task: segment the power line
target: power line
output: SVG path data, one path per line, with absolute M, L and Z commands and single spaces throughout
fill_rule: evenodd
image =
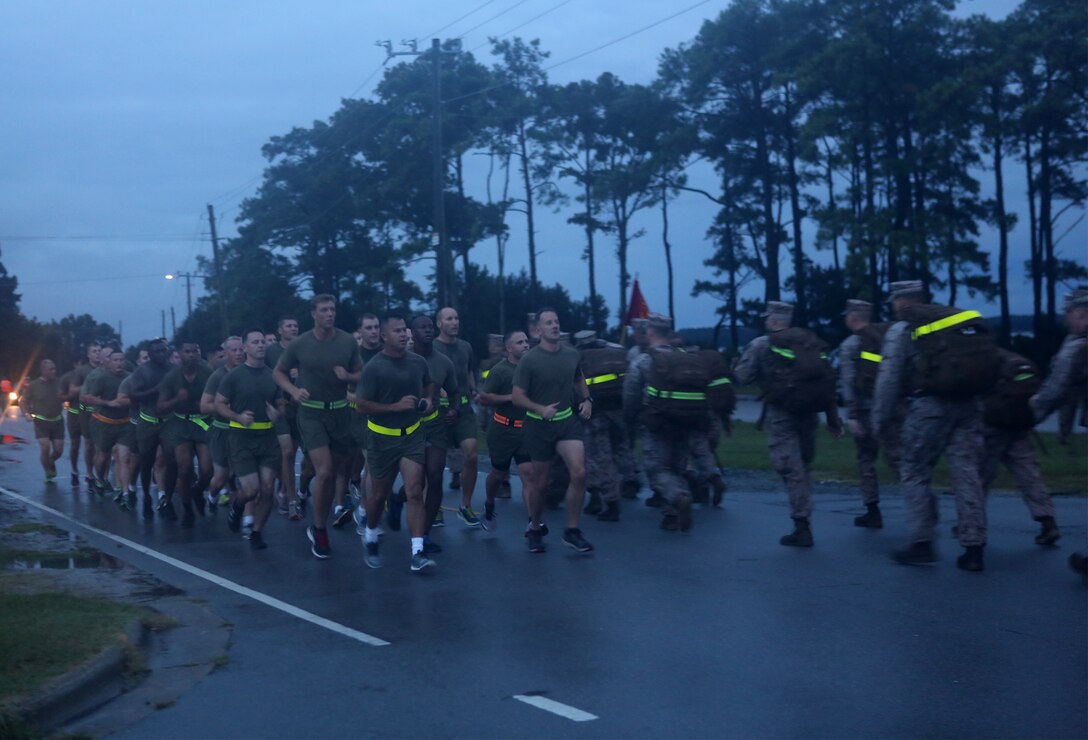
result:
M 26 282 L 20 281 L 18 287 L 78 283 L 112 281 L 121 280 L 154 278 L 164 279 L 164 273 L 154 273 L 152 274 L 126 275 L 119 276 L 97 277 L 66 279 L 58 280 Z
M 491 4 L 497 0 L 486 0 L 485 2 L 456 19 L 432 32 L 416 36 L 416 39 L 424 38 L 431 38 L 461 21 L 467 18 Z
M 515 9 L 529 1 L 527 0 L 519 0 L 515 4 L 481 22 L 460 34 L 457 38 L 462 39 L 466 36 L 471 33 Z
M 187 242 L 193 237 L 187 234 L 164 234 L 160 235 L 8 235 L 0 236 L 0 241 L 21 242 L 41 242 L 45 241 L 60 242 L 82 242 L 87 241 L 104 242 Z
M 494 37 L 496 40 L 501 39 L 570 3 L 573 0 L 564 0 L 552 6 L 546 10 Z M 490 39 L 468 50 L 469 54 L 489 44 Z

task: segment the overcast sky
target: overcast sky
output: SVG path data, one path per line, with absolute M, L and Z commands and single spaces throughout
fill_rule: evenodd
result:
M 220 215 L 220 236 L 232 236 L 239 202 L 254 192 L 265 164 L 259 149 L 270 137 L 332 115 L 344 97 L 368 95 L 381 75 L 375 74 L 385 54 L 374 41 L 423 38 L 478 7 L 478 11 L 440 31 L 443 38 L 463 35 L 466 50 L 524 23 L 514 34 L 539 39 L 557 63 L 693 6 L 697 0 L 498 0 L 373 2 L 334 0 L 313 3 L 259 2 L 100 2 L 72 0 L 67 2 L 5 3 L 0 8 L 0 99 L 5 107 L 0 120 L 0 259 L 19 279 L 23 313 L 46 321 L 85 312 L 123 329 L 126 344 L 160 333 L 161 310 L 175 309 L 179 324 L 186 313 L 184 284 L 163 280 L 163 274 L 196 269 L 196 255 L 210 255 L 205 205 L 212 203 Z M 649 82 L 655 75 L 659 52 L 695 37 L 701 23 L 727 7 L 727 0 L 710 0 L 637 36 L 552 70 L 552 82 L 591 78 L 609 70 L 628 82 Z M 703 238 L 716 210 L 699 195 L 679 199 L 672 213 L 672 240 L 677 250 L 677 319 L 680 327 L 712 325 L 715 301 L 687 295 L 711 247 Z M 561 282 L 578 298 L 588 291 L 584 270 L 571 269 L 582 246 L 581 232 L 558 213 L 542 219 L 539 239 L 544 248 L 540 277 L 547 283 Z M 657 213 L 639 222 L 648 233 L 631 247 L 631 259 L 652 310 L 664 310 L 666 290 Z M 614 312 L 618 301 L 617 272 L 607 240 L 600 240 L 599 287 Z M 508 262 L 515 270 L 526 264 L 523 227 L 514 214 Z M 1002 17 L 1017 4 L 1011 0 L 976 0 L 961 7 Z M 474 252 L 475 259 L 490 265 L 494 246 L 483 242 Z M 1021 226 L 1013 236 L 1019 264 L 1027 233 Z M 1028 310 L 1030 297 L 1021 290 L 1013 297 L 1014 310 Z M 1011 192 L 1012 207 L 1022 204 L 1022 195 Z

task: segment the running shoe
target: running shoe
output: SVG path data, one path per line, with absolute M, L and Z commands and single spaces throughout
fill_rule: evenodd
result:
M 411 561 L 411 572 L 420 572 L 428 568 L 436 567 L 436 563 L 422 552 L 418 552 L 413 554 Z
M 540 528 L 541 537 L 549 535 L 549 531 L 548 527 L 546 523 L 541 523 Z M 531 529 L 531 519 L 526 527 L 525 531 L 525 535 L 527 538 Z
M 223 491 L 218 494 L 217 501 L 218 506 L 227 507 L 230 503 L 230 495 L 225 491 Z M 211 500 L 211 496 L 209 496 L 209 500 Z
M 306 530 L 307 537 L 311 543 L 311 550 L 314 556 L 319 559 L 329 559 L 331 556 L 331 550 L 328 539 L 327 531 L 323 529 L 319 530 L 309 525 Z
M 333 527 L 338 529 L 344 526 L 352 517 L 352 509 L 339 505 L 334 509 L 333 516 Z
M 442 552 L 442 547 L 437 543 L 433 541 L 430 537 L 425 535 L 423 539 L 423 552 L 427 554 L 436 554 Z
M 458 515 L 467 527 L 475 527 L 480 526 L 480 520 L 479 518 L 471 507 L 459 507 L 458 511 Z
M 253 526 L 251 522 L 247 522 L 243 521 L 241 528 L 241 532 L 244 539 L 249 539 L 253 532 Z
M 441 527 L 445 526 L 443 509 L 439 509 L 436 514 L 432 524 L 432 528 Z
M 156 509 L 160 511 L 164 510 L 168 507 L 169 503 L 168 499 L 163 492 L 158 492 L 158 496 L 156 505 Z
M 375 569 L 381 568 L 383 565 L 379 550 L 379 544 L 375 542 L 364 543 L 364 559 L 368 567 Z
M 260 532 L 253 531 L 249 536 L 250 550 L 258 550 L 265 549 L 269 546 L 264 541 Z
M 289 519 L 292 521 L 299 521 L 303 519 L 304 513 L 304 505 L 300 503 L 300 501 L 296 496 L 296 500 L 291 502 L 289 506 Z
M 74 472 L 70 474 L 71 485 L 74 487 L 78 487 L 80 483 L 79 474 Z
M 57 477 L 57 474 L 55 470 L 53 470 L 46 473 L 45 478 L 46 483 L 53 483 Z
M 580 529 L 574 528 L 565 530 L 563 537 L 564 544 L 572 548 L 578 552 L 583 553 L 592 551 L 595 548 L 584 538 Z
M 542 553 L 546 551 L 546 547 L 543 541 L 542 531 L 538 529 L 531 529 L 526 532 L 527 547 L 530 553 Z
M 352 517 L 356 527 L 356 533 L 360 536 L 364 536 L 366 527 L 366 513 L 362 506 L 357 506 L 352 513 Z
M 299 512 L 301 517 L 305 517 L 308 503 L 308 494 L 306 495 L 297 495 L 296 498 Z
M 353 481 L 349 483 L 348 490 L 351 500 L 353 506 L 358 506 L 362 500 L 362 495 L 359 486 L 356 482 Z
M 494 531 L 497 527 L 497 517 L 493 502 L 486 502 L 484 516 L 479 520 L 482 527 L 485 531 Z

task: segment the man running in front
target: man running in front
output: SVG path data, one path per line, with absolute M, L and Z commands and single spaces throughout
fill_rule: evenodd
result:
M 44 359 L 39 363 L 40 376 L 30 383 L 20 402 L 24 414 L 33 421 L 35 436 L 40 446 L 40 462 L 45 474 L 46 482 L 53 482 L 56 477 L 56 461 L 63 454 L 64 444 L 64 413 L 62 396 L 67 396 L 67 388 L 62 388 L 57 376 L 56 365 L 51 359 Z
M 526 487 L 531 515 L 527 542 L 530 553 L 545 552 L 541 519 L 545 502 L 544 487 L 547 481 L 552 458 L 558 454 L 567 466 L 570 478 L 566 494 L 567 526 L 563 538 L 563 543 L 579 552 L 588 552 L 594 549 L 578 527 L 585 491 L 585 469 L 582 427 L 571 406 L 572 397 L 579 399 L 578 415 L 587 421 L 592 415 L 592 400 L 579 366 L 580 356 L 572 347 L 560 344 L 560 323 L 556 310 L 547 307 L 537 313 L 541 343 L 527 352 L 518 364 L 513 380 L 512 399 L 514 405 L 526 411 L 525 442 L 532 464 L 531 484 Z

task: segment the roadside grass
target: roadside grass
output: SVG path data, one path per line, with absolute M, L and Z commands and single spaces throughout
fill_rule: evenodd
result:
M 81 560 L 96 557 L 100 551 L 87 547 L 79 547 L 72 549 L 59 551 L 12 548 L 0 546 L 0 568 L 19 561 L 27 562 L 48 561 L 60 561 L 72 559 Z
M 49 534 L 60 537 L 68 537 L 68 532 L 52 525 L 33 522 L 22 522 L 7 527 L 5 531 L 18 534 L 27 533 L 42 533 Z
M 1059 446 L 1056 433 L 1039 433 L 1047 452 L 1043 452 L 1036 442 L 1036 452 L 1042 471 L 1044 480 L 1053 493 L 1083 495 L 1088 493 L 1088 435 L 1080 434 L 1073 436 L 1069 447 Z M 754 424 L 745 422 L 733 422 L 733 437 L 724 437 L 718 449 L 719 458 L 725 467 L 773 472 L 767 448 L 766 432 L 757 430 Z M 858 484 L 854 445 L 848 434 L 836 442 L 825 429 L 821 426 L 816 443 L 816 458 L 812 466 L 813 480 Z M 934 473 L 934 485 L 947 488 L 952 483 L 946 459 L 942 458 Z M 1016 490 L 1016 482 L 1003 466 L 992 488 Z M 878 469 L 882 483 L 898 483 L 898 477 L 881 458 Z
M 33 691 L 49 680 L 84 663 L 118 640 L 126 625 L 141 612 L 136 607 L 103 599 L 82 597 L 64 593 L 30 594 L 13 593 L 5 589 L 0 581 L 0 700 Z

